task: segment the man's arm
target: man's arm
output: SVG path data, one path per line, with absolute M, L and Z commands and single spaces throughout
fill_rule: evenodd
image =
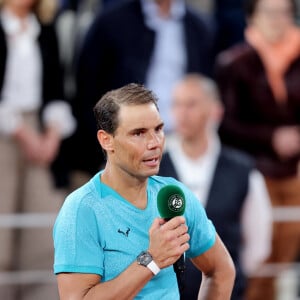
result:
M 258 170 L 252 170 L 249 177 L 249 186 L 248 193 L 244 202 L 241 219 L 242 223 L 243 247 L 241 254 L 241 259 L 244 272 L 248 276 L 252 276 L 258 269 L 269 255 L 272 247 L 272 229 L 273 221 L 271 200 L 268 192 L 266 184 L 262 175 Z
M 101 282 L 101 276 L 94 274 L 70 273 L 61 273 L 57 275 L 57 278 L 60 300 L 102 300 L 111 299 L 126 300 L 133 299 L 154 275 L 148 268 L 140 265 L 135 260 L 132 264 L 115 278 L 105 282 Z M 188 228 L 185 224 L 185 219 L 181 216 L 172 218 L 169 222 L 159 218 L 155 219 L 149 231 L 149 247 L 148 249 L 152 256 L 155 263 L 162 269 L 174 264 L 183 253 L 188 250 L 189 246 L 188 242 L 189 236 L 187 233 Z
M 103 299 L 133 299 L 134 297 L 154 275 L 152 273 L 149 269 L 139 265 L 135 261 L 122 273 L 114 279 L 106 282 L 100 283 L 101 277 L 95 274 L 65 273 L 58 274 L 57 278 L 60 300 L 68 300 Z
M 214 246 L 207 251 L 201 255 L 192 259 L 193 264 L 200 270 L 202 271 L 202 280 L 200 289 L 198 297 L 199 300 L 228 300 L 230 299 L 234 283 L 235 275 L 235 268 L 231 257 L 226 248 L 221 240 L 217 234 L 216 239 Z

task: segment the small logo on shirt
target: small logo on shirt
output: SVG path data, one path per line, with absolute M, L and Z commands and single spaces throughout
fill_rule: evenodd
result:
M 126 231 L 122 231 L 121 229 L 118 229 L 118 233 L 120 233 L 127 237 L 128 237 L 130 231 L 130 227 L 129 229 L 128 226 Z

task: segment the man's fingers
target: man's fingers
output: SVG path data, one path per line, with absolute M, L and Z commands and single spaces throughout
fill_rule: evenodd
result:
M 171 219 L 164 224 L 163 225 L 164 229 L 167 230 L 171 230 L 175 229 L 184 224 L 185 224 L 185 218 L 182 216 L 178 216 L 176 217 L 175 217 Z

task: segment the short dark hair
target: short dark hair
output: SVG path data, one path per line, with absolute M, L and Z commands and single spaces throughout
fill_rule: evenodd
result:
M 244 3 L 244 9 L 246 17 L 250 17 L 255 13 L 258 3 L 262 0 L 245 0 Z M 290 0 L 290 4 L 291 3 L 294 16 L 296 16 L 297 12 L 297 4 L 295 0 Z
M 155 94 L 151 90 L 147 89 L 144 85 L 135 83 L 131 83 L 122 87 L 108 92 L 104 94 L 96 104 L 93 110 L 96 121 L 97 128 L 98 130 L 102 129 L 110 134 L 114 134 L 119 125 L 119 111 L 121 105 L 138 105 L 150 103 L 154 103 L 158 111 L 158 106 L 157 104 L 158 100 Z

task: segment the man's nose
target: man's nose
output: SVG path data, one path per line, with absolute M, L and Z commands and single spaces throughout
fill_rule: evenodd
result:
M 159 144 L 160 146 L 161 140 L 160 135 L 155 132 L 151 133 L 149 133 L 148 142 L 147 140 L 147 145 L 148 149 L 150 149 L 158 146 Z

